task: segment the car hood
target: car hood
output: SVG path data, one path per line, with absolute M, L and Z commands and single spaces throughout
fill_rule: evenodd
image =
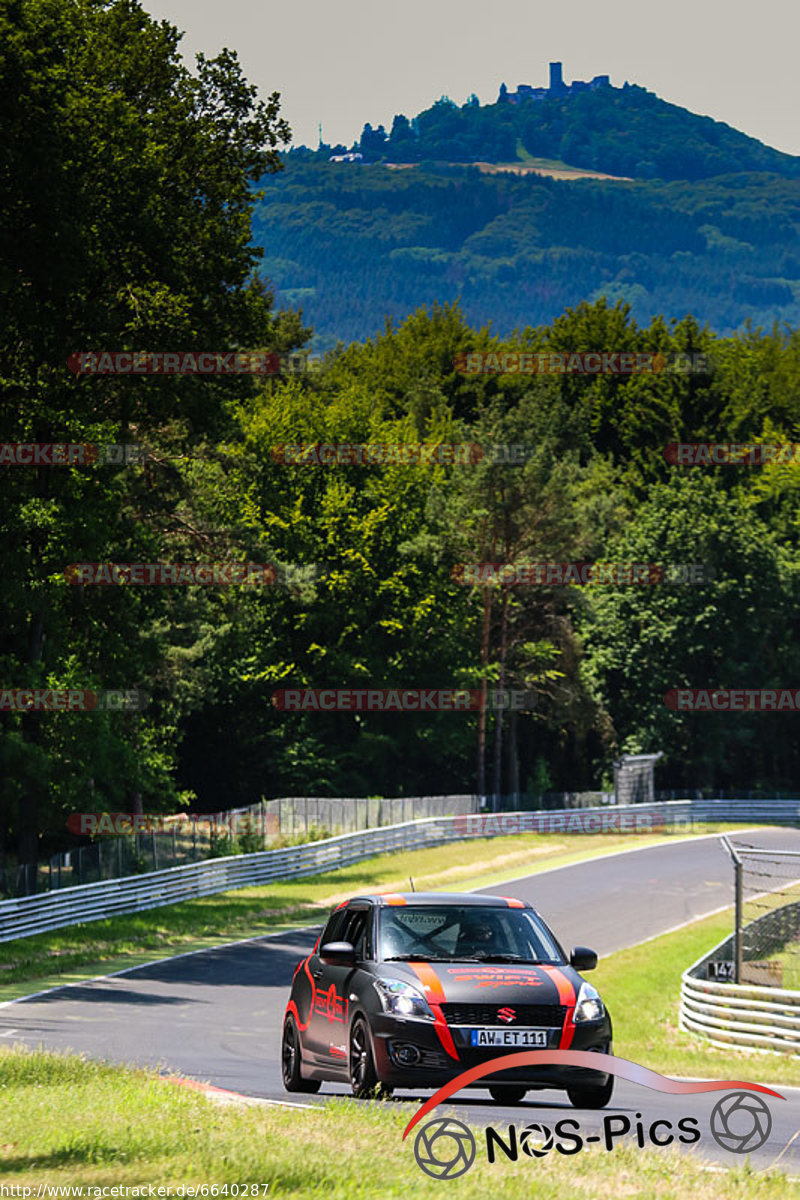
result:
M 566 965 L 557 967 L 544 965 L 479 963 L 468 962 L 388 962 L 377 967 L 375 974 L 407 981 L 422 989 L 430 1003 L 482 1003 L 553 1004 L 574 1005 L 583 980 L 574 969 Z

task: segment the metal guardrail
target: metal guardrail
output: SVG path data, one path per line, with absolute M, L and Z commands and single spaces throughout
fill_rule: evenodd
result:
M 77 924 L 99 920 L 274 881 L 324 873 L 385 852 L 412 849 L 473 837 L 502 836 L 510 833 L 553 829 L 553 817 L 564 816 L 563 831 L 570 832 L 576 822 L 597 815 L 594 831 L 601 832 L 612 808 L 603 807 L 540 812 L 497 813 L 493 819 L 470 825 L 476 818 L 465 815 L 428 818 L 339 836 L 309 844 L 187 864 L 147 874 L 64 888 L 57 891 L 0 902 L 0 943 Z M 705 813 L 710 802 L 685 800 L 618 807 L 618 813 L 635 815 L 641 832 L 641 820 L 650 816 L 655 827 L 686 827 L 692 820 L 781 821 L 798 824 L 798 802 L 770 801 L 771 813 L 753 811 L 759 802 L 724 801 L 725 811 L 715 809 L 711 819 Z
M 715 960 L 729 961 L 733 952 L 733 937 L 727 937 L 682 974 L 679 1019 L 679 1028 L 700 1035 L 711 1043 L 729 1049 L 734 1047 L 791 1054 L 800 1058 L 800 992 L 758 985 L 720 982 L 703 978 L 708 963 Z
M 800 802 L 796 799 L 696 799 L 691 801 L 692 807 L 692 819 L 699 821 L 708 822 L 771 823 L 795 825 L 800 824 Z
M 381 853 L 421 847 L 478 836 L 501 836 L 525 830 L 550 829 L 555 815 L 575 820 L 575 810 L 565 810 L 561 813 L 498 813 L 494 822 L 474 828 L 469 814 L 429 818 L 348 834 L 298 846 L 191 863 L 151 873 L 64 888 L 52 892 L 0 902 L 0 943 L 77 924 L 159 907 L 240 888 L 334 870 Z M 649 816 L 658 826 L 673 827 L 690 819 L 690 802 L 675 801 L 621 808 L 641 820 Z M 609 807 L 580 810 L 582 821 L 593 814 L 608 819 Z

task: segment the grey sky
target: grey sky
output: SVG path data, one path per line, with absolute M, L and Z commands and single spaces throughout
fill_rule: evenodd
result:
M 563 60 L 565 81 L 608 73 L 614 86 L 637 82 L 669 101 L 734 126 L 778 149 L 800 155 L 800 73 L 797 60 L 800 43 L 800 2 L 790 0 L 553 0 L 408 0 L 142 0 L 153 17 L 165 18 L 186 32 L 182 53 L 192 65 L 197 50 L 213 56 L 223 45 L 237 50 L 247 77 L 265 94 L 277 89 L 282 95 L 282 112 L 292 127 L 295 143 L 317 144 L 317 123 L 322 120 L 324 141 L 352 143 L 366 121 L 389 126 L 395 112 L 413 116 L 445 93 L 461 104 L 473 90 L 483 103 L 495 101 L 501 80 L 512 90 L 519 82 L 545 85 L 549 60 Z

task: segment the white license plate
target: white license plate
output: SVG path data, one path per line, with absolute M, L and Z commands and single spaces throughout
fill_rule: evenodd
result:
M 473 1047 L 526 1046 L 547 1047 L 547 1039 L 548 1031 L 544 1029 L 491 1029 L 471 1029 L 470 1034 L 470 1043 Z

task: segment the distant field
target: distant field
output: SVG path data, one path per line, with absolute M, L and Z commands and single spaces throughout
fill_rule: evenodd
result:
M 503 172 L 508 172 L 519 175 L 537 174 L 559 179 L 571 180 L 582 179 L 632 181 L 631 177 L 616 176 L 575 167 L 571 167 L 553 160 L 533 158 L 524 163 L 504 163 L 495 164 L 484 162 L 476 162 L 472 164 L 480 169 L 483 173 L 492 174 Z
M 493 163 L 482 161 L 467 163 L 448 162 L 441 165 L 455 167 L 474 166 L 486 174 L 509 173 L 523 176 L 532 174 L 548 176 L 556 179 L 571 180 L 581 179 L 631 181 L 631 177 L 616 176 L 571 166 L 558 161 L 541 158 L 533 158 L 529 156 L 525 162 Z M 386 163 L 387 168 L 395 170 L 412 169 L 420 164 L 402 164 Z

